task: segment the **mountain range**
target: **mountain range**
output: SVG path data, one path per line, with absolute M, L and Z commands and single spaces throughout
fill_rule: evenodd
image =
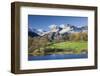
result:
M 60 34 L 72 33 L 81 32 L 87 32 L 88 30 L 88 26 L 82 26 L 80 27 L 72 25 L 63 25 L 63 27 L 59 26 L 60 27 L 56 26 L 56 28 L 54 27 L 51 28 L 50 31 L 45 31 L 41 29 L 35 29 L 31 27 L 28 27 L 28 36 L 34 37 L 39 36 L 44 36 L 45 34 L 49 34 L 51 32 L 58 32 Z

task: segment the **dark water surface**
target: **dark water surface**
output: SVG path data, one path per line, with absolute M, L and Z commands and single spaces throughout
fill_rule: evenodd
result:
M 56 54 L 51 54 L 53 55 L 40 56 L 28 56 L 28 59 L 29 61 L 34 60 L 49 60 L 62 59 L 73 59 L 84 58 L 88 58 L 88 54 L 64 54 L 60 55 Z

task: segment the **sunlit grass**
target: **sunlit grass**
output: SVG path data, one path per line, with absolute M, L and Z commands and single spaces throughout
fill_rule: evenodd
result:
M 85 49 L 85 51 L 88 47 L 88 45 L 86 41 L 79 41 L 77 42 L 73 41 L 75 42 L 68 41 L 66 42 L 62 42 L 53 44 L 50 46 L 49 47 L 49 48 L 62 49 L 64 50 L 71 49 L 74 51 L 80 51 Z

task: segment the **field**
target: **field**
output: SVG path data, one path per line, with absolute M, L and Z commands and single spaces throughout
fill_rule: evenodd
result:
M 87 42 L 88 41 L 67 41 L 65 42 L 54 43 L 53 41 L 53 43 L 45 47 L 46 48 L 41 47 L 39 50 L 37 49 L 30 53 L 31 55 L 38 56 L 48 55 L 53 54 L 86 54 L 88 50 L 87 49 L 87 45 L 88 47 Z
M 78 50 L 86 49 L 87 47 L 87 42 L 82 42 L 84 41 L 80 42 L 73 42 L 70 41 L 66 42 L 56 43 L 50 46 L 53 47 L 60 49 L 64 49 L 65 50 L 69 48 L 71 49 Z
M 63 50 L 65 54 L 68 53 L 72 53 L 70 52 L 77 53 L 78 54 L 83 52 L 87 52 L 87 42 L 85 41 L 76 41 L 78 42 L 73 41 L 75 42 L 69 41 L 66 42 L 56 43 L 49 46 L 48 48 L 57 49 L 62 49 L 61 53 Z M 57 53 L 57 52 L 56 51 L 56 53 Z

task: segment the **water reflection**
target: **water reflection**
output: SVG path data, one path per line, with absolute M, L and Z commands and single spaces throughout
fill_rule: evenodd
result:
M 88 58 L 88 55 L 86 54 L 64 54 L 66 55 L 62 54 L 59 55 L 55 54 L 51 54 L 53 55 L 40 56 L 28 56 L 28 59 L 29 61 L 34 60 L 49 60 L 62 59 L 73 59 L 84 58 Z

